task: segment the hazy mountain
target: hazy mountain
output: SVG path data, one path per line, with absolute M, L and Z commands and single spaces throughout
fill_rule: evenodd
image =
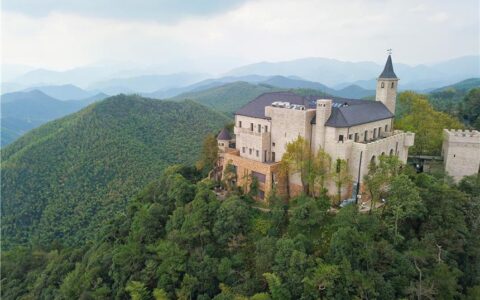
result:
M 33 68 L 29 66 L 17 64 L 1 64 L 1 77 L 0 75 L 1 82 L 7 82 L 12 80 L 21 75 L 34 69 L 35 68 Z
M 269 85 L 280 88 L 287 89 L 309 89 L 321 91 L 328 94 L 341 97 L 356 98 L 361 98 L 375 93 L 370 90 L 367 90 L 357 86 L 349 86 L 348 89 L 343 90 L 346 86 L 338 90 L 333 89 L 321 83 L 305 80 L 297 76 L 272 76 L 250 75 L 244 76 L 230 76 L 204 80 L 200 82 L 184 87 L 157 91 L 152 93 L 146 93 L 143 95 L 159 99 L 163 99 L 177 96 L 181 94 L 192 92 L 198 92 L 222 86 L 227 83 L 240 82 L 245 82 L 253 84 L 261 83 L 265 85 Z
M 60 100 L 75 100 L 84 99 L 95 95 L 94 92 L 87 91 L 80 88 L 74 85 L 70 84 L 64 85 L 57 85 L 43 86 L 33 87 L 26 89 L 26 91 L 37 90 L 42 92 L 47 95 Z
M 161 90 L 188 85 L 199 81 L 205 79 L 206 75 L 197 73 L 176 73 L 178 74 L 156 75 L 148 75 L 124 78 L 115 78 L 97 82 L 89 86 L 89 89 L 99 90 L 112 95 L 112 91 L 124 93 L 129 93 L 133 92 L 138 93 L 150 93 L 159 90 Z
M 454 84 L 438 88 L 431 91 L 430 92 L 430 93 L 434 93 L 446 91 L 454 89 L 454 90 L 466 92 L 471 89 L 480 87 L 480 78 L 471 78 L 456 83 Z
M 381 72 L 384 65 L 371 62 L 346 62 L 333 59 L 319 58 L 304 58 L 290 61 L 278 62 L 273 63 L 269 62 L 264 62 L 248 65 L 234 69 L 227 73 L 228 76 L 240 76 L 250 74 L 256 74 L 264 76 L 280 75 L 285 76 L 298 76 L 307 80 L 318 82 L 337 88 L 342 88 L 351 84 L 354 84 L 366 89 L 375 89 L 375 79 Z M 464 56 L 435 64 L 412 66 L 394 62 L 395 71 L 398 77 L 401 79 L 399 87 L 403 89 L 425 89 L 453 83 L 468 78 L 480 76 L 479 56 Z
M 151 93 L 145 93 L 142 95 L 159 99 L 174 97 L 183 93 L 200 91 L 224 85 L 224 84 L 229 83 L 242 81 L 251 83 L 255 83 L 263 81 L 269 78 L 269 76 L 249 75 L 245 76 L 238 76 L 240 77 L 229 76 L 217 78 L 212 78 L 203 80 L 190 85 L 174 88 L 166 89 L 162 89 L 155 91 Z
M 86 66 L 64 71 L 57 71 L 42 69 L 36 69 L 28 72 L 10 81 L 19 84 L 29 86 L 54 85 L 73 84 L 81 87 L 85 87 L 94 82 L 104 80 L 113 75 L 117 70 L 107 67 L 100 66 L 96 67 L 92 67 Z
M 2 147 L 12 142 L 17 139 L 28 131 L 41 125 L 47 122 L 77 111 L 86 106 L 98 100 L 106 98 L 106 94 L 97 94 L 81 100 L 62 101 L 49 96 L 38 90 L 33 90 L 26 92 L 17 92 L 5 94 L 1 96 L 1 145 Z
M 338 90 L 333 90 L 332 95 L 340 97 L 356 99 L 359 99 L 370 96 L 374 96 L 376 92 L 374 89 L 370 90 L 365 89 L 357 85 L 350 85 Z
M 2 247 L 35 242 L 46 245 L 58 239 L 65 245 L 77 245 L 94 236 L 101 224 L 108 222 L 119 212 L 125 212 L 128 199 L 147 183 L 159 177 L 166 166 L 178 163 L 193 164 L 197 158 L 205 135 L 218 132 L 229 120 L 226 116 L 201 105 L 191 102 L 179 103 L 119 95 L 91 105 L 76 113 L 44 125 L 31 131 L 12 144 L 2 149 L 1 177 L 2 199 Z

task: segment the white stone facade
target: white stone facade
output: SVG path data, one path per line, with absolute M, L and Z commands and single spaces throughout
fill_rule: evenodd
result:
M 286 145 L 302 136 L 310 145 L 313 151 L 323 149 L 331 156 L 332 162 L 338 159 L 346 160 L 348 165 L 352 180 L 361 184 L 368 171 L 368 165 L 373 158 L 376 162 L 381 155 L 396 155 L 405 164 L 407 160 L 409 147 L 413 146 L 414 140 L 414 134 L 393 130 L 393 118 L 395 109 L 398 78 L 394 75 L 390 57 L 385 69 L 377 82 L 376 101 L 381 102 L 385 105 L 380 107 L 387 117 L 369 117 L 370 111 L 360 109 L 363 119 L 372 121 L 346 123 L 347 125 L 336 124 L 332 126 L 326 125 L 335 109 L 348 106 L 349 112 L 357 113 L 357 107 L 366 107 L 361 103 L 350 104 L 328 99 L 319 99 L 308 105 L 292 105 L 282 102 L 274 102 L 263 107 L 264 111 L 260 117 L 253 117 L 236 113 L 235 120 L 236 149 L 241 157 L 265 164 L 274 164 L 280 161 L 286 150 Z M 301 184 L 298 174 L 291 174 L 290 182 L 297 185 Z

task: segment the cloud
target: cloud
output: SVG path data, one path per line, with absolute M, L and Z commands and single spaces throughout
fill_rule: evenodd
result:
M 88 17 L 97 17 L 115 19 L 123 19 L 152 20 L 160 22 L 173 22 L 189 16 L 209 16 L 232 9 L 246 1 L 244 0 L 223 0 L 219 1 L 205 0 L 186 1 L 170 0 L 97 0 L 93 1 L 83 0 L 4 0 L 2 3 L 2 10 L 20 13 L 35 17 L 45 17 L 52 13 L 58 13 L 77 14 Z
M 327 57 L 353 61 L 372 60 L 383 63 L 386 49 L 393 48 L 395 60 L 410 63 L 425 63 L 468 54 L 478 53 L 478 4 L 476 0 L 461 1 L 462 5 L 448 1 L 426 0 L 422 2 L 426 7 L 435 7 L 435 11 L 429 10 L 414 12 L 410 9 L 419 3 L 415 0 L 393 1 L 342 0 L 330 1 L 300 0 L 296 1 L 278 0 L 246 1 L 232 9 L 207 17 L 185 17 L 175 22 L 165 23 L 150 19 L 114 19 L 97 16 L 89 16 L 76 12 L 52 12 L 42 17 L 38 17 L 16 12 L 4 11 L 2 21 L 2 61 L 7 62 L 61 69 L 107 60 L 126 61 L 147 66 L 156 65 L 164 72 L 191 71 L 222 72 L 241 64 L 263 61 L 278 61 L 306 57 Z M 444 10 L 458 17 L 448 19 L 448 23 L 434 23 L 431 18 L 441 21 Z
M 447 21 L 449 19 L 449 15 L 447 13 L 443 12 L 438 12 L 428 17 L 428 20 L 433 22 L 440 23 Z

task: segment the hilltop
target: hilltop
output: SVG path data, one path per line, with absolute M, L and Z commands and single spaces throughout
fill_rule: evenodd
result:
M 26 243 L 47 244 L 58 239 L 66 245 L 77 245 L 92 236 L 98 226 L 109 219 L 116 213 L 124 210 L 128 199 L 148 182 L 158 177 L 167 165 L 178 163 L 192 164 L 196 160 L 203 138 L 206 134 L 218 131 L 229 119 L 225 116 L 193 102 L 176 103 L 131 96 L 119 95 L 91 105 L 78 112 L 58 120 L 53 121 L 33 130 L 2 150 L 2 235 L 4 247 Z
M 296 88 L 280 87 L 262 83 L 254 84 L 240 81 L 225 84 L 204 90 L 188 92 L 169 99 L 174 101 L 191 100 L 214 109 L 221 112 L 231 114 L 263 93 L 288 90 L 303 95 L 307 95 L 329 96 L 324 91 L 315 89 L 298 87 Z
M 100 93 L 80 100 L 62 101 L 49 95 L 42 91 L 35 89 L 36 90 L 9 93 L 1 96 L 1 145 L 2 147 L 12 142 L 28 131 L 41 125 L 47 122 L 77 111 L 86 106 L 98 100 L 106 98 L 107 95 Z

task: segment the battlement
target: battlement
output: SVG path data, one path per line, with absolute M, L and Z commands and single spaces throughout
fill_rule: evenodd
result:
M 476 130 L 463 130 L 457 129 L 459 130 L 451 129 L 444 129 L 443 131 L 445 140 L 449 143 L 455 142 L 456 143 L 480 143 L 480 132 Z

